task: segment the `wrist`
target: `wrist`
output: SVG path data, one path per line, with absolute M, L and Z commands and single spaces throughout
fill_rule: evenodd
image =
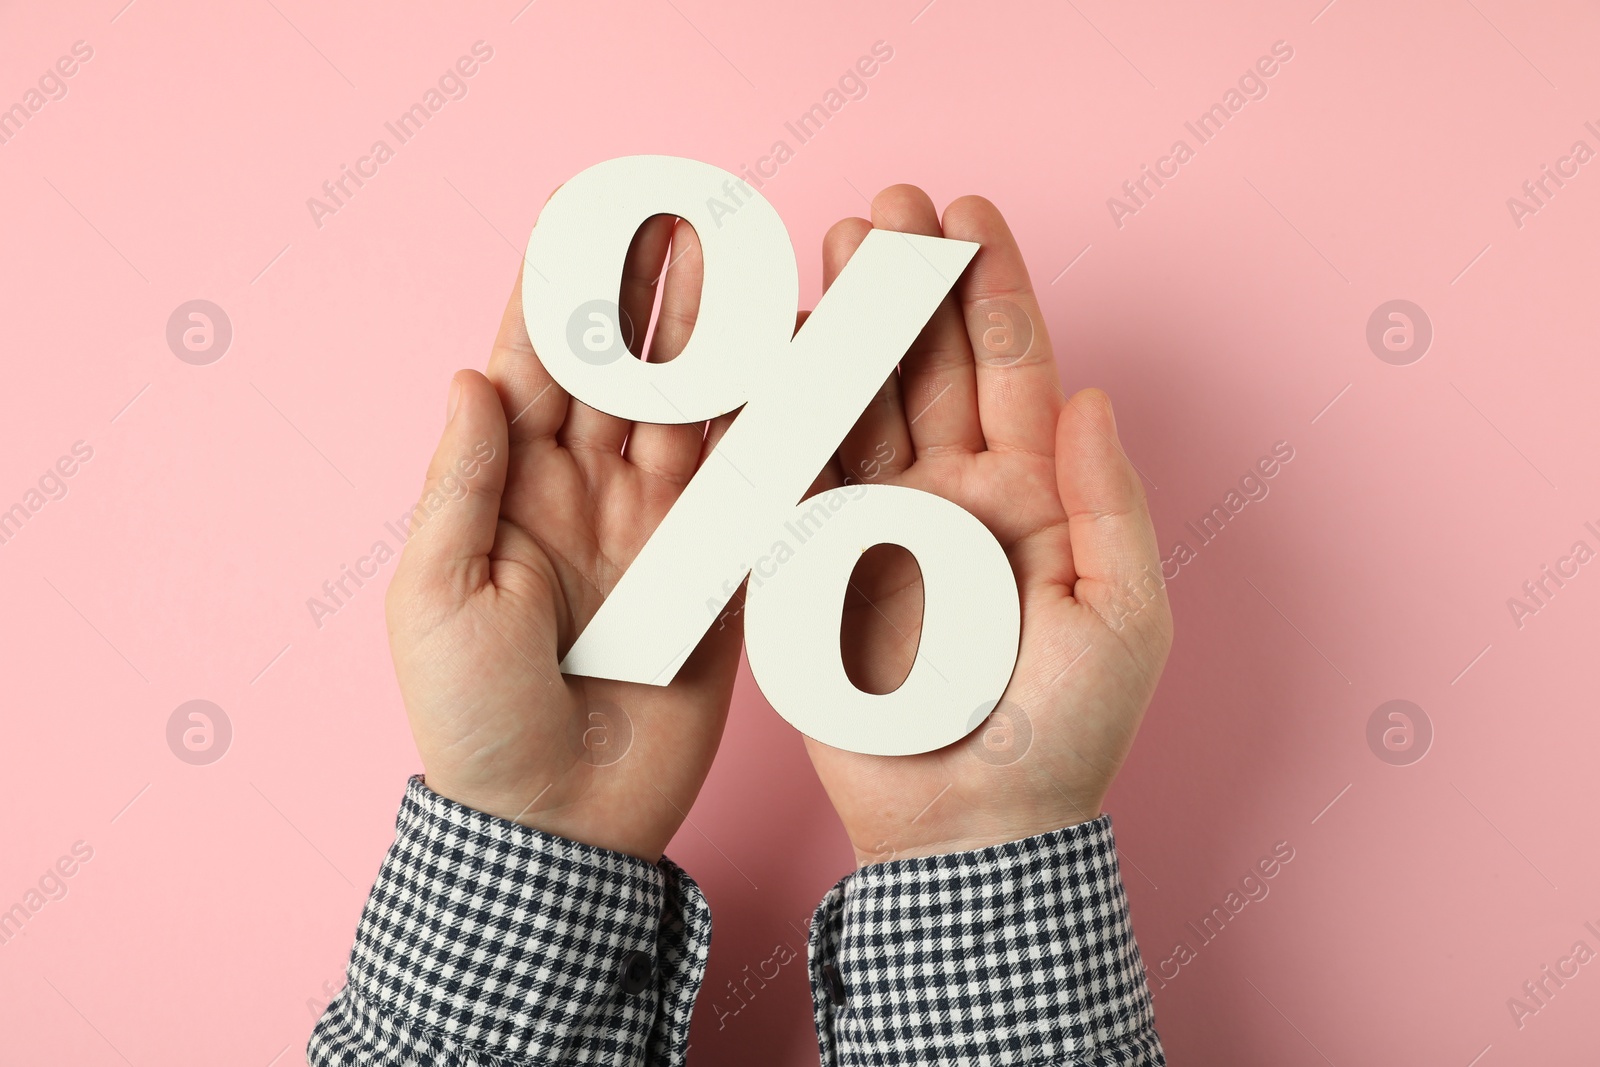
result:
M 652 864 L 659 862 L 675 828 L 640 827 L 635 820 L 614 818 L 593 807 L 562 802 L 560 784 L 544 788 L 513 791 L 502 788 L 454 782 L 449 775 L 424 774 L 424 783 L 435 793 L 462 806 L 492 817 L 523 826 L 569 841 L 634 857 Z
M 543 799 L 536 790 L 521 796 L 511 790 L 457 779 L 447 773 L 426 770 L 421 776 L 425 785 L 436 794 L 480 813 L 506 821 L 528 826 L 535 826 L 528 817 Z
M 897 842 L 886 839 L 864 845 L 851 836 L 858 869 L 894 861 L 973 852 L 1022 841 L 1093 822 L 1103 814 L 1101 803 L 1090 803 L 1077 802 L 1067 811 L 1044 812 L 1013 819 L 985 821 L 982 825 L 950 828 L 950 832 Z

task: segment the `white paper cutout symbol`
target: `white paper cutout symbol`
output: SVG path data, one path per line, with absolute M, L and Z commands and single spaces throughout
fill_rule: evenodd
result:
M 787 231 L 772 205 L 725 170 L 698 161 L 668 156 L 630 156 L 599 163 L 566 182 L 547 203 L 530 238 L 522 294 L 527 330 L 542 364 L 571 396 L 622 419 L 667 424 L 698 422 L 744 408 L 562 661 L 565 673 L 667 686 L 758 559 L 782 558 L 747 591 L 745 634 L 751 672 L 771 705 L 802 733 L 839 748 L 889 756 L 929 751 L 956 742 L 982 721 L 973 710 L 998 703 L 1014 669 L 1020 632 L 1020 606 L 1014 574 L 997 540 L 976 518 L 942 497 L 898 486 L 852 486 L 799 500 L 979 248 L 974 243 L 873 229 L 798 333 L 792 332 L 799 294 L 797 265 Z M 903 685 L 888 695 L 865 694 L 850 682 L 841 664 L 839 635 L 846 584 L 862 552 L 882 543 L 901 545 L 916 558 L 925 582 L 923 628 L 915 664 Z M 669 363 L 646 363 L 625 352 L 633 327 L 616 308 L 626 251 L 642 222 L 656 214 L 678 215 L 695 227 L 705 260 L 698 320 L 683 351 Z M 746 198 L 736 212 L 714 219 L 708 206 L 736 182 Z

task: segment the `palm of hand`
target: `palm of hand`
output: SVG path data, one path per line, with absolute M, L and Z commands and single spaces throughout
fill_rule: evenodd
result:
M 420 749 L 450 753 L 446 771 L 429 771 L 430 782 L 468 805 L 528 822 L 550 832 L 625 852 L 647 852 L 672 836 L 686 803 L 707 772 L 722 727 L 737 663 L 737 632 L 715 632 L 669 688 L 563 676 L 558 661 L 677 495 L 676 488 L 633 468 L 619 456 L 592 456 L 587 471 L 581 457 L 553 443 L 519 452 L 514 449 L 494 548 L 488 558 L 489 579 L 426 631 L 395 628 L 396 662 L 432 664 L 413 686 L 402 668 L 408 699 L 433 704 L 415 717 Z M 638 767 L 616 767 L 625 758 Z
M 1154 560 L 1154 539 L 1136 476 L 1120 452 L 1103 394 L 1086 394 L 1062 405 L 1048 340 L 1039 327 L 1026 354 L 985 352 L 983 328 L 1000 302 L 1040 323 L 1016 245 L 991 205 L 971 198 L 948 208 L 941 232 L 985 244 L 952 300 L 938 314 L 842 448 L 838 473 L 883 474 L 869 480 L 918 488 L 954 501 L 983 521 L 1007 552 L 1019 585 L 1023 631 L 1016 668 L 999 709 L 984 727 L 957 745 L 910 757 L 872 757 L 807 741 L 815 765 L 862 862 L 972 849 L 1091 820 L 1129 749 L 1165 658 L 1171 623 Z M 870 553 L 853 578 L 845 610 L 843 650 L 848 674 L 872 693 L 893 690 L 911 667 L 921 622 L 922 596 L 916 565 L 906 553 Z M 921 191 L 899 186 L 881 193 L 873 208 L 877 226 L 939 235 L 941 226 Z M 849 219 L 830 234 L 827 273 L 835 275 L 870 224 Z M 1075 565 L 1074 541 L 1079 542 L 1084 574 Z M 961 665 L 927 664 L 945 673 Z
M 1024 622 L 1016 669 L 995 717 L 961 743 L 911 757 L 872 757 L 810 742 L 811 755 L 862 861 L 965 850 L 1084 821 L 1098 816 L 1100 800 L 1132 742 L 1137 723 L 1120 709 L 1143 706 L 1153 686 L 1144 651 L 1124 645 L 1125 635 L 1091 603 L 1074 599 L 1068 521 L 1053 490 L 1054 471 L 1037 456 L 982 454 L 919 462 L 889 482 L 936 493 L 960 505 L 983 521 L 1005 549 L 1017 578 Z M 915 564 L 900 554 L 874 557 L 855 573 L 843 631 L 857 640 L 846 648 L 850 675 L 871 692 L 891 690 L 910 668 L 920 627 L 922 600 Z
M 464 804 L 565 837 L 656 860 L 705 779 L 724 723 L 738 659 L 738 626 L 714 628 L 668 687 L 563 676 L 558 663 L 685 485 L 726 422 L 704 426 L 633 426 L 569 399 L 543 370 L 529 345 L 515 291 L 486 377 L 468 371 L 456 376 L 460 392 L 427 481 L 435 487 L 479 441 L 488 441 L 496 456 L 414 534 L 389 593 L 391 644 L 401 687 L 431 788 Z M 672 357 L 693 327 L 699 265 L 692 230 L 655 219 L 642 230 L 624 274 L 624 308 L 637 321 L 647 321 L 655 276 L 670 238 L 681 247 L 667 278 L 654 358 Z

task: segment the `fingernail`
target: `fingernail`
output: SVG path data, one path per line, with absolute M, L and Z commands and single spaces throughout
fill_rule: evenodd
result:
M 447 404 L 447 423 L 453 418 L 458 406 L 461 391 L 461 387 L 459 381 L 453 378 L 451 381 Z

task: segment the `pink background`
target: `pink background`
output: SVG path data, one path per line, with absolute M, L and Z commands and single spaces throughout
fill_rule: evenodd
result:
M 5 726 L 0 909 L 17 902 L 80 839 L 94 855 L 0 952 L 0 1058 L 9 1063 L 295 1065 L 320 1004 L 341 980 L 353 928 L 415 758 L 383 641 L 381 580 L 317 629 L 304 604 L 414 499 L 454 368 L 481 365 L 536 212 L 554 186 L 594 161 L 639 151 L 688 155 L 731 168 L 754 162 L 879 39 L 895 55 L 764 190 L 790 226 L 813 301 L 822 232 L 886 183 L 922 183 L 939 203 L 980 191 L 1006 211 L 1030 261 L 1069 386 L 1106 386 L 1149 494 L 1163 546 L 1198 550 L 1170 584 L 1179 634 L 1170 666 L 1112 804 L 1161 1033 L 1175 1064 L 1569 1064 L 1599 1048 L 1600 964 L 1589 964 L 1519 1028 L 1506 1001 L 1600 926 L 1593 705 L 1600 563 L 1586 566 L 1519 627 L 1506 602 L 1600 523 L 1594 308 L 1600 163 L 1590 163 L 1519 228 L 1505 202 L 1600 124 L 1599 14 L 1582 3 L 1235 2 L 1222 11 L 1116 3 L 715 5 L 707 0 L 356 5 L 108 1 L 8 6 L 0 15 L 0 107 L 14 102 L 79 39 L 94 55 L 0 151 L 5 250 L 0 265 L 0 509 L 12 506 L 80 439 L 94 454 L 0 551 Z M 704 1064 L 816 1062 L 802 969 L 794 965 L 719 1032 L 711 1001 L 729 1004 L 725 982 L 798 932 L 850 854 L 795 735 L 744 678 L 719 764 L 671 853 L 705 885 L 716 915 L 715 947 L 690 1054 Z M 468 86 L 320 229 L 305 204 L 479 39 L 495 51 Z M 1106 202 L 1177 138 L 1278 40 L 1294 51 L 1254 100 L 1119 229 Z M 1436 331 L 1425 358 L 1404 367 L 1379 361 L 1364 340 L 1369 314 L 1395 297 L 1419 303 Z M 224 307 L 235 336 L 220 362 L 181 363 L 164 340 L 172 309 L 197 297 Z M 1421 706 L 1436 734 L 1425 760 L 1394 767 L 1368 749 L 1368 716 L 1396 697 Z M 197 697 L 222 706 L 235 732 L 225 759 L 192 767 L 167 748 L 168 716 Z M 1296 456 L 1210 545 L 1187 530 L 1280 440 Z M 1280 840 L 1295 856 L 1211 945 L 1190 929 Z

